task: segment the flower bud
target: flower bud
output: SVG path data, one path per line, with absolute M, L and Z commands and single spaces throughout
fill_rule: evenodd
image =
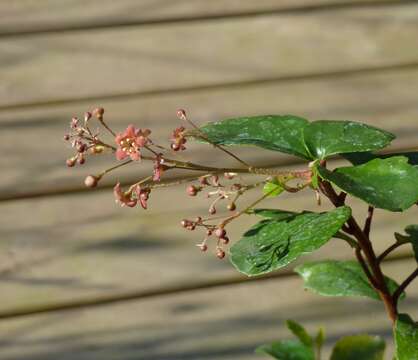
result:
M 196 196 L 199 190 L 196 186 L 192 185 L 189 185 L 186 190 L 187 194 L 190 196 Z
M 85 112 L 84 115 L 84 120 L 85 122 L 89 121 L 92 116 L 92 113 L 90 112 Z
M 235 202 L 234 204 L 233 202 L 227 205 L 227 209 L 230 211 L 234 211 L 236 208 Z
M 69 134 L 65 134 L 63 138 L 65 141 L 69 141 L 70 139 L 70 135 Z
M 217 228 L 214 233 L 216 237 L 221 238 L 222 238 L 226 235 L 226 231 L 222 228 Z
M 208 247 L 206 244 L 199 244 L 198 246 L 201 251 L 203 252 L 207 251 Z
M 91 175 L 89 175 L 85 178 L 84 183 L 86 187 L 93 188 L 97 186 L 99 179 L 98 177 Z
M 96 118 L 97 116 L 97 119 L 101 120 L 103 119 L 104 109 L 105 108 L 99 107 L 97 108 L 95 108 L 92 113 Z
M 223 259 L 225 257 L 225 253 L 222 249 L 218 248 L 216 254 L 216 255 L 219 259 Z
M 177 116 L 182 120 L 186 119 L 186 111 L 184 109 L 180 109 L 178 110 L 177 111 Z
M 225 237 L 220 238 L 220 241 L 225 245 L 227 245 L 229 242 L 229 238 L 227 236 L 223 236 Z
M 216 212 L 216 208 L 214 206 L 210 206 L 209 211 L 208 209 L 209 214 L 214 215 Z
M 66 165 L 69 167 L 73 167 L 75 165 L 76 161 L 76 159 L 74 158 L 70 158 L 66 160 Z

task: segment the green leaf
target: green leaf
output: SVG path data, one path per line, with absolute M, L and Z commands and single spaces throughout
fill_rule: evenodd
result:
M 312 347 L 313 343 L 313 341 L 311 337 L 307 332 L 304 327 L 295 321 L 291 320 L 287 320 L 286 322 L 287 326 L 292 333 L 306 346 L 308 347 Z
M 276 359 L 281 360 L 314 360 L 314 354 L 312 348 L 308 347 L 299 341 L 297 340 L 287 340 L 281 341 L 274 342 L 270 344 L 261 346 L 256 349 L 256 353 L 261 354 L 266 354 L 271 356 Z
M 273 180 L 269 181 L 264 185 L 263 190 L 263 194 L 266 195 L 268 194 L 268 197 L 275 197 L 281 194 L 284 190 L 284 188 L 277 179 L 271 179 Z
M 416 261 L 418 262 L 418 224 L 414 224 L 416 225 L 410 225 L 405 228 L 405 232 L 409 235 L 402 235 L 398 233 L 395 233 L 395 236 L 398 242 L 404 243 L 408 243 L 408 242 L 412 244 L 412 246 Z
M 410 165 L 418 165 L 418 152 L 403 152 L 399 153 L 381 154 L 374 154 L 370 152 L 360 152 L 358 153 L 350 153 L 342 154 L 342 156 L 349 161 L 354 165 L 360 165 L 377 158 L 382 159 L 386 159 L 395 156 L 403 156 L 407 158 Z
M 259 116 L 235 118 L 207 124 L 199 129 L 207 136 L 211 142 L 221 145 L 253 145 L 267 149 L 295 155 L 302 158 L 311 159 L 311 157 L 307 151 L 303 139 L 303 129 L 308 124 L 307 120 L 296 116 L 288 115 L 281 116 L 277 115 Z M 190 135 L 198 138 L 199 134 L 195 131 L 191 131 Z
M 418 323 L 416 323 L 406 314 L 399 314 L 395 326 L 395 333 L 396 355 L 397 360 L 418 360 Z
M 254 213 L 254 214 L 262 217 L 265 218 L 278 220 L 278 221 L 287 219 L 295 217 L 295 215 L 298 215 L 298 213 L 277 209 L 273 209 L 257 208 L 259 209 L 254 209 L 249 213 Z
M 354 261 L 339 261 L 329 260 L 325 261 L 307 263 L 297 266 L 295 270 L 304 280 L 304 287 L 324 296 L 357 296 L 368 297 L 373 299 L 380 300 L 378 293 L 372 287 L 369 283 L 364 271 L 358 263 Z M 390 278 L 386 277 L 385 280 L 391 294 L 397 289 L 398 285 Z
M 392 211 L 402 211 L 407 209 L 413 205 L 418 201 L 418 169 L 408 163 L 408 159 L 401 156 L 384 159 L 375 159 L 370 161 L 365 164 L 357 166 L 339 168 L 332 172 L 322 167 L 317 167 L 321 177 L 333 183 L 344 191 L 363 200 L 369 204 L 376 207 Z
M 353 336 L 347 336 L 340 339 L 336 344 L 332 352 L 331 359 L 329 360 L 383 360 L 385 348 L 385 341 L 381 338 L 377 336 L 361 335 L 355 335 Z
M 282 267 L 288 264 L 304 254 L 314 251 L 326 243 L 341 227 L 351 215 L 351 209 L 347 207 L 341 207 L 332 211 L 324 213 L 304 213 L 298 214 L 278 220 L 273 218 L 263 220 L 254 226 L 244 234 L 242 239 L 233 245 L 230 250 L 230 260 L 235 267 L 241 272 L 250 276 L 258 275 L 269 272 Z
M 311 122 L 304 130 L 304 141 L 310 153 L 317 159 L 325 159 L 331 155 L 352 152 L 360 152 L 381 149 L 387 146 L 395 137 L 393 134 L 371 126 L 362 123 L 347 121 L 318 120 L 320 121 Z
M 322 347 L 325 340 L 325 332 L 323 328 L 319 328 L 319 329 L 315 338 L 315 344 L 316 348 L 320 350 Z

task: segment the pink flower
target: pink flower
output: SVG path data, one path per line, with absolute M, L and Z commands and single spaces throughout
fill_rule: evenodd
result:
M 141 188 L 140 184 L 139 186 L 138 184 L 135 189 L 135 190 L 137 197 L 138 200 L 143 209 L 147 209 L 147 202 L 149 198 L 149 195 L 151 191 L 151 189 L 147 188 Z
M 131 197 L 132 193 L 127 194 L 123 192 L 121 188 L 120 183 L 117 183 L 114 188 L 114 194 L 117 202 L 119 202 L 121 206 L 135 207 L 137 203 L 137 199 L 134 199 Z
M 164 166 L 163 164 L 164 160 L 162 156 L 162 154 L 158 154 L 155 159 L 154 161 L 153 176 L 153 180 L 156 181 L 160 181 L 161 177 L 162 174 L 164 170 Z
M 183 145 L 186 143 L 186 139 L 184 135 L 185 129 L 182 125 L 181 127 L 175 129 L 172 134 L 171 141 L 172 139 L 171 149 L 175 151 L 184 150 L 187 148 Z
M 122 133 L 118 134 L 115 138 L 115 142 L 117 143 L 118 147 L 116 151 L 116 157 L 118 160 L 122 160 L 129 156 L 133 160 L 140 160 L 141 156 L 140 148 L 146 146 L 149 141 L 148 136 L 150 135 L 151 131 L 148 129 L 143 130 L 135 128 L 133 125 L 129 125 L 126 130 Z

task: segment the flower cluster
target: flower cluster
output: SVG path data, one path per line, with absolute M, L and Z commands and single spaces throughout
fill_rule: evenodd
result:
M 237 181 L 238 173 L 247 173 L 271 175 L 267 169 L 254 169 L 229 151 L 215 144 L 213 145 L 238 161 L 246 167 L 226 169 L 207 166 L 181 160 L 176 158 L 178 152 L 186 149 L 187 134 L 191 133 L 183 126 L 176 127 L 171 134 L 169 146 L 158 144 L 150 139 L 151 130 L 138 128 L 131 124 L 122 132 L 117 133 L 111 129 L 105 121 L 103 108 L 97 108 L 92 111 L 85 113 L 83 123 L 76 117 L 72 119 L 70 126 L 70 133 L 65 135 L 64 139 L 70 142 L 71 146 L 76 151 L 75 155 L 67 160 L 67 165 L 72 168 L 76 163 L 83 164 L 86 160 L 87 155 L 100 154 L 106 151 L 114 153 L 117 164 L 95 175 L 89 175 L 85 178 L 84 182 L 87 187 L 96 187 L 103 177 L 108 173 L 124 166 L 136 165 L 143 160 L 153 162 L 152 174 L 123 189 L 120 181 L 115 184 L 113 191 L 117 204 L 132 208 L 138 206 L 147 209 L 150 194 L 153 189 L 185 182 L 188 183 L 186 190 L 187 194 L 193 197 L 203 193 L 207 199 L 211 199 L 208 209 L 209 217 L 205 218 L 199 216 L 192 220 L 184 219 L 181 223 L 182 227 L 188 230 L 203 229 L 205 233 L 204 239 L 196 245 L 204 252 L 208 250 L 209 239 L 214 239 L 215 243 L 214 247 L 216 256 L 221 259 L 225 257 L 224 246 L 230 243 L 225 228 L 231 221 L 245 213 L 256 203 L 254 203 L 239 211 L 237 209 L 237 201 L 244 193 L 261 185 L 270 179 L 270 175 L 257 183 L 247 184 L 241 179 Z M 172 169 L 193 170 L 200 174 L 192 179 L 188 178 L 177 181 L 167 182 L 161 181 L 164 174 Z M 90 124 L 94 118 L 113 140 L 109 144 L 98 130 L 92 132 Z M 199 135 L 199 128 L 187 118 L 184 110 L 179 110 L 177 114 L 181 120 L 192 126 L 194 134 Z M 201 137 L 207 142 L 212 143 L 202 132 Z M 222 213 L 222 202 L 227 213 Z M 306 175 L 302 171 L 301 178 Z

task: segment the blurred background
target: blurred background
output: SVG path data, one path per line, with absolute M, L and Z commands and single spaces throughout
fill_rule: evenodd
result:
M 359 120 L 397 134 L 391 150 L 416 150 L 418 129 L 418 1 L 364 0 L 4 0 L 0 4 L 0 280 L 0 358 L 18 360 L 87 359 L 126 359 L 157 360 L 188 359 L 259 359 L 253 348 L 265 342 L 290 337 L 282 321 L 292 318 L 303 323 L 312 332 L 322 324 L 328 332 L 327 348 L 341 336 L 362 331 L 390 338 L 391 330 L 382 305 L 367 299 L 324 298 L 302 290 L 302 281 L 288 268 L 269 278 L 247 281 L 226 260 L 220 261 L 211 252 L 202 255 L 195 246 L 204 234 L 182 230 L 179 220 L 207 213 L 207 200 L 186 197 L 184 184 L 152 193 L 149 210 L 120 208 L 114 201 L 111 187 L 118 179 L 128 184 L 150 173 L 146 166 L 131 166 L 104 179 L 99 189 L 86 192 L 82 181 L 87 174 L 100 172 L 109 159 L 90 161 L 76 169 L 67 169 L 64 161 L 73 154 L 62 138 L 68 132 L 70 119 L 98 106 L 104 106 L 106 121 L 119 132 L 129 123 L 153 129 L 153 138 L 165 142 L 178 124 L 176 110 L 183 107 L 197 124 L 243 115 L 291 113 L 311 119 Z M 418 220 L 416 207 L 400 215 L 377 211 L 373 226 L 375 247 L 380 251 L 391 244 L 393 233 Z M 296 159 L 265 150 L 239 149 L 238 153 L 251 164 L 284 167 L 302 167 Z M 309 190 L 290 197 L 285 195 L 264 205 L 291 210 L 318 210 L 313 194 Z M 386 271 L 399 281 L 415 267 L 409 248 L 402 248 L 384 265 Z M 218 151 L 195 145 L 184 156 L 211 165 L 225 163 Z M 351 257 L 351 251 L 343 242 L 331 241 L 321 250 L 304 258 Z M 400 309 L 418 318 L 418 285 L 413 283 Z M 233 241 L 256 220 L 247 216 L 233 225 L 230 234 Z M 366 211 L 364 207 L 352 201 L 355 212 L 362 217 Z

